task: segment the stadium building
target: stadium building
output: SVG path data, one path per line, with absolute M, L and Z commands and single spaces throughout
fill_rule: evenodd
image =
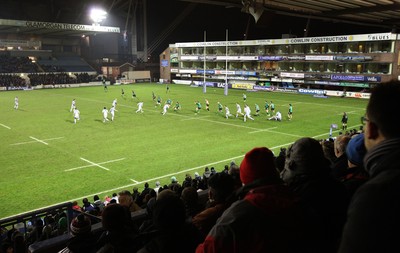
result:
M 341 96 L 345 92 L 357 92 L 366 91 L 377 84 L 398 79 L 399 73 L 398 65 L 400 44 L 396 33 L 380 33 L 378 34 L 362 34 L 314 37 L 273 39 L 238 41 L 223 41 L 180 43 L 171 44 L 160 56 L 160 68 L 161 78 L 177 83 L 194 84 L 218 87 L 222 87 L 227 83 L 229 88 L 250 89 L 289 89 L 296 88 L 319 89 L 338 92 Z

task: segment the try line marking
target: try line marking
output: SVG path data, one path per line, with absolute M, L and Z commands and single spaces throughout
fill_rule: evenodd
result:
M 0 126 L 3 126 L 4 128 L 11 129 L 9 126 L 5 125 L 0 123 Z
M 16 145 L 21 145 L 25 144 L 34 143 L 38 141 L 36 140 L 32 141 L 24 142 L 22 142 L 10 144 L 11 146 Z M 41 141 L 48 141 L 52 140 L 61 139 L 65 137 L 56 137 L 54 138 L 44 139 Z M 32 138 L 33 140 L 33 137 L 29 137 Z
M 106 162 L 95 163 L 81 157 L 80 159 L 84 161 L 89 163 L 91 165 L 87 165 L 73 168 L 65 170 L 64 171 L 66 172 L 80 169 L 89 167 L 93 167 L 94 166 L 99 167 L 106 170 L 110 170 L 107 168 L 100 165 L 105 164 L 120 161 L 125 159 L 127 158 L 121 158 L 113 160 L 105 161 Z

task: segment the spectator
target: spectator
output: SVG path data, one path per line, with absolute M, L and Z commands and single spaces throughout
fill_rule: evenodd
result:
M 94 210 L 94 206 L 89 202 L 87 198 L 83 198 L 82 203 L 83 201 L 82 211 L 86 212 L 90 212 L 90 211 Z
M 231 198 L 234 191 L 234 180 L 228 173 L 222 172 L 210 177 L 209 182 L 209 205 L 205 210 L 194 216 L 192 223 L 197 227 L 204 237 L 208 234 L 211 229 L 215 224 L 217 220 L 222 214 L 232 203 Z
M 332 170 L 332 174 L 336 179 L 340 179 L 341 178 L 346 174 L 347 166 L 347 160 L 346 149 L 347 145 L 350 140 L 350 136 L 348 135 L 340 135 L 335 139 L 334 144 L 334 150 L 336 158 L 336 159 L 331 166 Z
M 246 154 L 240 166 L 240 177 L 244 186 L 242 187 L 239 195 L 240 199 L 232 204 L 223 214 L 216 224 L 211 230 L 203 243 L 198 246 L 196 252 L 268 252 L 302 252 L 302 235 L 299 224 L 299 216 L 301 212 L 296 203 L 296 199 L 289 189 L 283 183 L 280 178 L 275 166 L 274 155 L 268 148 L 263 147 L 253 149 Z
M 286 158 L 285 167 L 281 174 L 284 181 L 296 194 L 299 198 L 308 215 L 308 231 L 314 240 L 309 249 L 310 252 L 336 252 L 345 220 L 346 211 L 348 203 L 347 193 L 345 187 L 330 174 L 329 162 L 325 157 L 321 145 L 317 140 L 310 138 L 301 138 L 288 148 Z
M 137 251 L 137 245 L 133 242 L 137 236 L 136 231 L 132 222 L 131 217 L 129 210 L 125 207 L 119 204 L 110 204 L 103 210 L 102 217 L 102 221 L 103 229 L 105 230 L 96 244 L 99 248 L 98 253 L 109 253 L 113 252 L 117 253 L 129 253 Z
M 128 191 L 120 191 L 118 195 L 118 203 L 123 206 L 125 207 L 132 213 L 142 209 L 140 206 L 133 201 L 133 198 L 130 192 Z
M 202 209 L 198 202 L 198 194 L 196 189 L 190 186 L 184 188 L 181 195 L 181 198 L 184 204 L 186 213 L 186 217 L 191 221 L 194 216 L 199 213 Z
M 193 253 L 200 240 L 200 236 L 197 230 L 192 225 L 185 222 L 185 209 L 182 200 L 172 190 L 163 190 L 159 195 L 155 205 L 153 216 L 153 230 L 148 232 L 152 235 L 151 237 L 142 249 L 137 252 L 140 253 L 165 253 L 169 252 L 180 253 Z
M 339 253 L 356 253 L 361 252 L 365 253 L 376 252 L 400 252 L 400 245 L 398 242 L 398 231 L 400 223 L 400 148 L 400 130 L 399 132 L 400 118 L 393 114 L 393 108 L 397 108 L 400 98 L 400 82 L 394 81 L 386 84 L 380 84 L 371 90 L 371 96 L 366 111 L 364 134 L 364 141 L 367 152 L 364 158 L 364 166 L 370 177 L 370 179 L 359 188 L 353 197 L 347 213 L 347 222 L 344 229 L 341 243 Z
M 156 188 L 155 186 L 154 191 L 155 191 L 157 196 L 158 196 L 159 190 L 161 185 L 159 181 L 158 180 L 155 184 Z
M 70 225 L 70 234 L 72 237 L 67 241 L 67 246 L 63 249 L 58 253 L 87 253 L 96 252 L 95 247 L 96 240 L 94 236 L 91 231 L 91 223 L 90 218 L 83 214 L 79 214 L 78 216 L 73 219 Z
M 100 199 L 98 195 L 94 195 L 93 200 L 94 200 L 93 205 L 94 207 L 98 208 L 99 212 L 100 215 L 103 210 L 105 205 L 104 204 Z
M 368 174 L 365 170 L 363 164 L 363 160 L 366 153 L 366 149 L 364 143 L 364 134 L 355 134 L 349 142 L 346 149 L 346 153 L 348 158 L 348 168 L 345 176 L 340 180 L 345 186 L 349 195 L 349 200 L 353 196 L 356 190 L 364 183 L 368 180 Z

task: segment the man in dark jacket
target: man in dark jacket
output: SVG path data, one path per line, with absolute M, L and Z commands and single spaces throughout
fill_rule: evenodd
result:
M 299 209 L 295 198 L 290 190 L 283 184 L 276 169 L 273 152 L 263 146 L 262 148 L 255 148 L 246 154 L 240 166 L 240 177 L 244 186 L 242 187 L 239 195 L 242 199 L 235 202 L 226 210 L 207 236 L 204 242 L 197 247 L 196 253 L 207 252 L 229 253 L 234 252 L 238 253 L 243 252 L 302 252 L 302 245 L 303 241 L 301 230 L 304 226 L 301 221 L 302 213 Z
M 295 192 L 306 211 L 308 219 L 307 220 L 308 225 L 303 232 L 307 234 L 314 239 L 313 243 L 309 244 L 309 252 L 322 252 L 327 253 L 336 252 L 338 247 L 341 234 L 345 221 L 348 204 L 348 197 L 345 187 L 330 174 L 329 162 L 325 157 L 321 145 L 317 140 L 310 138 L 301 138 L 288 148 L 285 163 L 285 167 L 281 174 L 283 179 L 290 189 Z
M 400 100 L 400 82 L 396 81 L 390 83 L 377 85 L 372 91 L 369 103 L 366 109 L 364 142 L 367 149 L 367 153 L 364 159 L 364 166 L 370 176 L 369 180 L 359 188 L 353 197 L 347 213 L 347 222 L 345 226 L 339 252 L 342 253 L 354 253 L 361 252 L 365 253 L 374 252 L 400 252 L 399 236 L 400 220 L 400 133 L 400 120 L 395 111 Z

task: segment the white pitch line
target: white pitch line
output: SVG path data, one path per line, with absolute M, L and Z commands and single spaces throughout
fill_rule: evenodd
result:
M 92 167 L 96 165 L 91 164 L 89 165 L 81 166 L 65 170 L 64 171 L 66 172 L 75 170 L 83 168 Z M 120 159 L 111 160 L 99 163 L 96 164 L 100 165 L 114 162 L 120 161 L 125 159 L 127 158 L 118 158 Z
M 105 170 L 109 171 L 109 169 L 96 163 L 90 161 L 86 159 L 81 157 L 80 159 L 89 163 L 93 165 L 94 166 L 96 166 Z
M 50 145 L 42 140 L 36 138 L 32 136 L 29 136 L 30 138 L 38 142 L 45 144 L 46 145 Z
M 4 128 L 11 129 L 10 127 L 0 123 L 0 126 L 3 126 Z
M 136 184 L 140 183 L 139 182 L 135 180 L 131 179 L 130 180 Z
M 270 128 L 257 130 L 255 131 L 249 132 L 249 134 L 258 133 L 258 132 L 269 131 L 271 129 L 275 129 L 278 127 L 272 127 Z
M 191 117 L 186 119 L 182 119 L 181 121 L 196 120 L 197 119 L 208 118 L 212 116 L 200 116 L 198 117 Z
M 11 146 L 14 145 L 21 145 L 25 144 L 34 143 L 38 141 L 29 141 L 27 142 L 22 142 L 10 144 Z M 61 139 L 65 137 L 54 137 L 56 138 L 43 139 L 43 141 L 47 141 L 52 140 Z

